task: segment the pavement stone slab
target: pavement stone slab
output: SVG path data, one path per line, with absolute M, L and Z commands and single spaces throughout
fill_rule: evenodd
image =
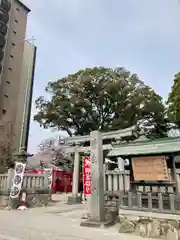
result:
M 11 211 L 4 210 L 0 211 L 0 240 L 101 240 L 99 239 L 107 240 L 111 239 L 112 240 L 142 240 L 142 238 L 133 235 L 123 234 L 119 234 L 116 227 L 105 229 L 95 229 L 80 227 L 82 219 L 80 218 L 81 210 L 76 209 L 70 212 L 66 212 L 58 214 L 52 214 L 46 213 L 47 209 L 44 208 L 44 212 L 42 211 L 36 211 L 36 209 L 32 210 L 32 209 L 25 211 L 19 211 L 15 210 Z

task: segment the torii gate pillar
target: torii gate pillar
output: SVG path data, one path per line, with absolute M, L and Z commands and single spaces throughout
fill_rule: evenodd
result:
M 112 224 L 108 222 L 105 222 L 105 218 L 104 195 L 104 172 L 103 157 L 102 134 L 98 131 L 92 131 L 90 135 L 91 139 L 90 141 L 90 145 L 91 149 L 90 150 L 90 158 L 92 166 L 92 194 L 90 198 L 90 212 L 91 218 L 86 221 L 81 223 L 81 226 L 95 227 L 99 227 L 108 226 Z

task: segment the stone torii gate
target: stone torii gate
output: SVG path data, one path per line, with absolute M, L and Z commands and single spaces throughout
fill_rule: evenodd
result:
M 109 139 L 116 140 L 122 139 L 126 140 L 130 138 L 136 138 L 137 136 L 135 129 L 135 126 L 129 128 L 121 130 L 108 132 L 106 133 L 102 133 L 98 131 L 94 131 L 89 134 L 91 135 L 79 137 L 71 137 L 66 140 L 66 144 L 72 145 L 75 144 L 75 146 L 66 146 L 65 149 L 66 153 L 75 153 L 74 161 L 73 182 L 72 195 L 68 199 L 68 204 L 80 203 L 80 197 L 78 196 L 79 174 L 79 163 L 80 159 L 79 154 L 81 152 L 90 152 L 90 157 L 92 165 L 92 194 L 90 198 L 90 203 L 91 219 L 87 222 L 88 226 L 95 223 L 96 224 L 102 223 L 104 220 L 104 179 L 103 150 L 111 150 L 112 148 L 111 144 L 103 145 L 103 140 Z M 90 146 L 86 147 L 81 146 L 81 144 L 88 141 L 90 142 Z M 124 164 L 120 163 L 119 166 L 124 166 Z M 119 161 L 123 161 L 121 158 Z M 83 225 L 86 223 L 84 221 Z

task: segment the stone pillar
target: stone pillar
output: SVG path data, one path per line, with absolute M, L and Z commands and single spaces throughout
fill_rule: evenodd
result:
M 125 164 L 124 159 L 123 159 L 120 157 L 117 158 L 118 162 L 118 168 L 120 171 L 124 171 L 125 167 Z
M 8 209 L 11 209 L 11 202 L 12 202 L 10 198 L 10 193 L 12 185 L 12 182 L 14 174 L 14 169 L 8 169 L 7 177 L 7 181 L 6 190 L 4 191 L 2 191 L 0 199 L 0 203 L 3 207 L 3 204 L 5 207 L 6 205 Z
M 14 157 L 15 161 L 23 163 L 27 163 L 27 159 L 28 157 L 32 157 L 34 155 L 32 154 L 28 154 L 25 149 L 22 148 L 19 152 L 13 154 L 13 159 Z
M 78 195 L 79 179 L 79 153 L 77 150 L 75 153 L 74 162 L 73 177 L 72 193 L 75 197 L 76 196 Z
M 79 172 L 80 158 L 79 153 L 77 147 L 76 147 L 74 159 L 73 177 L 72 190 L 72 196 L 69 196 L 68 199 L 68 203 L 69 205 L 74 204 L 81 203 L 81 199 L 79 195 L 78 197 L 79 180 Z
M 90 157 L 92 165 L 92 187 L 91 206 L 91 220 L 98 222 L 100 222 L 104 221 L 105 214 L 104 211 L 104 173 L 103 156 L 102 141 L 102 137 L 101 133 L 97 131 L 93 131 L 92 133 L 91 131 L 91 150 Z
M 10 193 L 12 185 L 12 182 L 14 174 L 14 169 L 8 169 L 8 173 L 7 182 L 7 188 L 9 193 Z
M 92 131 L 90 137 L 91 135 L 91 151 L 90 156 L 92 167 L 92 193 L 90 201 L 91 208 L 90 206 L 91 215 L 90 219 L 81 223 L 81 226 L 90 227 L 99 227 L 101 228 L 110 226 L 115 223 L 110 220 L 111 221 L 105 221 L 105 209 L 104 202 L 105 198 L 104 193 L 104 171 L 103 156 L 102 137 L 101 133 L 97 131 Z

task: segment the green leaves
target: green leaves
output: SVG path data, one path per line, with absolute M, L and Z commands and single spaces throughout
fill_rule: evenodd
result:
M 93 68 L 88 68 L 66 77 L 55 82 L 49 82 L 46 91 L 52 95 L 51 101 L 46 101 L 43 97 L 39 97 L 36 101 L 36 105 L 38 112 L 33 118 L 42 126 L 46 128 L 51 127 L 67 131 L 70 136 L 73 134 L 78 135 L 83 135 L 88 133 L 93 130 L 107 131 L 126 128 L 135 124 L 141 119 L 146 119 L 151 118 L 155 126 L 155 132 L 162 125 L 165 129 L 164 114 L 164 106 L 161 97 L 154 92 L 151 88 L 147 86 L 140 80 L 136 74 L 131 74 L 123 68 L 113 69 L 101 67 L 97 67 Z
M 175 123 L 178 128 L 180 128 L 180 72 L 176 74 L 174 78 L 174 82 L 170 93 L 168 97 L 167 105 L 168 105 L 167 113 L 169 118 L 171 122 Z

